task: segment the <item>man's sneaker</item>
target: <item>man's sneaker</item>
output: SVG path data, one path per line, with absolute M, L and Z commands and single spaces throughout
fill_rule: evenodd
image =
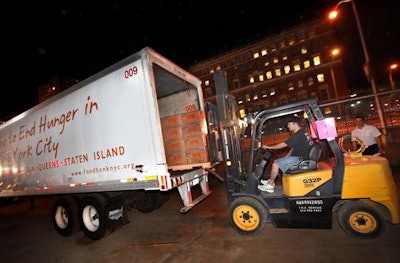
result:
M 262 179 L 260 181 L 262 185 L 267 185 L 268 184 L 270 179 L 266 180 Z
M 273 193 L 274 191 L 275 184 L 271 186 L 272 185 L 266 184 L 262 184 L 264 185 L 258 185 L 258 189 L 262 191 L 268 192 L 269 193 Z

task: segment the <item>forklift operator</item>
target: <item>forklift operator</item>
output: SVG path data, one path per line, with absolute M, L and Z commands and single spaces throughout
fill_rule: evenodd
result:
M 291 167 L 300 163 L 303 159 L 307 159 L 311 148 L 314 142 L 305 129 L 302 128 L 301 123 L 301 119 L 297 117 L 291 117 L 288 121 L 287 128 L 293 135 L 286 140 L 277 144 L 269 146 L 263 146 L 263 148 L 276 150 L 285 148 L 289 146 L 290 150 L 286 156 L 281 158 L 275 159 L 272 165 L 271 174 L 269 180 L 261 180 L 261 184 L 258 186 L 259 190 L 268 192 L 273 194 L 275 186 L 275 181 L 279 173 L 279 168 L 284 173 Z

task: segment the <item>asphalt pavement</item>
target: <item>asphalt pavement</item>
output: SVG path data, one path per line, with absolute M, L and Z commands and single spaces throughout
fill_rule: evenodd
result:
M 387 224 L 385 233 L 381 238 L 367 240 L 350 237 L 338 225 L 335 214 L 332 229 L 292 229 L 276 228 L 271 224 L 267 224 L 261 233 L 255 236 L 245 236 L 238 233 L 228 224 L 228 209 L 225 184 L 210 176 L 209 181 L 212 194 L 186 214 L 178 212 L 183 205 L 177 189 L 170 191 L 163 205 L 152 213 L 144 214 L 134 209 L 128 212 L 129 222 L 101 240 L 95 241 L 89 239 L 81 232 L 77 232 L 67 237 L 60 236 L 53 227 L 50 215 L 53 197 L 38 197 L 35 201 L 36 208 L 31 210 L 29 200 L 25 199 L 14 204 L 0 207 L 0 262 L 161 262 L 251 262 L 352 262 L 400 262 L 400 225 Z M 392 168 L 398 190 L 400 185 L 400 165 Z

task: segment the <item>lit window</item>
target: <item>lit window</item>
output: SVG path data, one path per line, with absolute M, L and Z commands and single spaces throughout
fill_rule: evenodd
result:
M 214 69 L 212 69 L 209 71 L 211 75 L 212 74 L 214 73 Z
M 321 83 L 325 81 L 324 76 L 324 74 L 320 73 L 322 74 L 318 74 L 317 76 L 317 80 L 320 84 Z
M 267 50 L 265 49 L 261 51 L 261 54 L 262 56 L 267 55 Z
M 301 49 L 301 53 L 303 54 L 307 54 L 307 52 L 308 52 L 306 47 L 304 45 Z
M 262 98 L 268 97 L 267 96 L 267 94 L 265 89 L 263 89 L 262 91 L 261 89 L 261 94 Z
M 313 60 L 314 66 L 320 65 L 321 61 L 320 62 L 320 57 L 319 56 L 315 56 L 314 58 L 313 56 Z
M 308 77 L 308 86 L 310 86 L 314 84 L 314 79 L 312 77 Z
M 273 72 L 269 71 L 265 73 L 267 74 L 266 75 L 267 79 L 272 79 L 272 73 Z
M 310 61 L 308 60 L 307 60 L 303 62 L 304 68 L 309 68 L 311 65 Z
M 289 46 L 291 46 L 295 44 L 295 41 L 294 36 L 292 36 L 288 38 L 288 42 Z
M 275 76 L 279 77 L 280 75 L 281 77 L 281 70 L 282 69 L 279 68 L 275 69 Z
M 264 81 L 264 75 L 259 75 L 259 81 Z
M 286 44 L 284 40 L 282 42 L 281 40 L 280 47 L 282 49 L 286 47 Z
M 270 88 L 270 96 L 276 95 L 275 94 L 275 88 Z
M 289 82 L 288 85 L 288 89 L 289 91 L 294 90 L 294 87 L 293 82 Z
M 250 83 L 254 83 L 255 82 L 254 77 L 250 77 L 250 81 L 249 79 Z
M 243 100 L 240 96 L 238 99 L 238 104 L 242 104 L 243 102 Z
M 209 80 L 206 80 L 205 82 L 205 86 L 209 86 L 210 83 Z
M 295 63 L 293 67 L 294 71 L 300 71 L 301 69 L 300 65 L 301 64 L 297 63 L 296 64 Z
M 265 61 L 264 66 L 269 66 L 270 62 L 269 61 Z
M 253 100 L 258 100 L 258 94 L 256 92 L 253 96 Z
M 245 109 L 240 109 L 239 112 L 241 118 L 244 118 L 246 115 Z
M 285 64 L 284 69 L 285 74 L 289 74 L 290 72 L 290 66 L 288 65 L 286 65 Z
M 288 59 L 287 55 L 283 55 L 282 57 L 282 61 L 286 61 Z
M 220 70 L 221 68 L 220 64 L 219 66 L 216 67 L 216 70 Z
M 259 53 L 257 52 L 253 54 L 253 57 L 254 59 L 259 58 Z
M 250 95 L 248 94 L 245 95 L 246 102 L 249 102 L 250 100 Z
M 275 64 L 279 63 L 279 59 L 276 57 L 274 58 L 273 59 L 273 63 Z

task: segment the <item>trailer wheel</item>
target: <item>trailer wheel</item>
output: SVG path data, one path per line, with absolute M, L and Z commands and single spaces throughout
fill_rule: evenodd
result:
M 97 195 L 93 195 L 87 196 L 82 200 L 81 207 L 81 213 L 82 229 L 85 235 L 90 239 L 94 240 L 98 240 L 102 238 L 106 235 L 107 229 L 107 217 L 105 205 L 106 201 L 105 197 L 95 194 Z
M 353 237 L 360 238 L 370 239 L 379 237 L 384 233 L 385 229 L 385 221 L 381 214 L 373 207 L 360 201 L 353 201 L 344 204 L 338 211 L 338 222 L 342 229 L 348 234 Z
M 75 199 L 71 196 L 65 196 L 57 199 L 53 205 L 52 212 L 52 217 L 53 225 L 56 230 L 60 235 L 65 236 L 69 236 L 74 230 L 78 230 L 79 226 L 78 205 Z
M 154 191 L 155 192 L 147 191 L 143 191 L 143 192 L 139 194 L 135 203 L 136 205 L 136 209 L 143 213 L 149 213 L 160 207 L 159 193 Z
M 266 210 L 264 206 L 257 200 L 251 197 L 239 197 L 231 203 L 229 211 L 229 222 L 232 227 L 241 234 L 246 235 L 255 235 L 262 231 L 264 227 L 266 220 Z

